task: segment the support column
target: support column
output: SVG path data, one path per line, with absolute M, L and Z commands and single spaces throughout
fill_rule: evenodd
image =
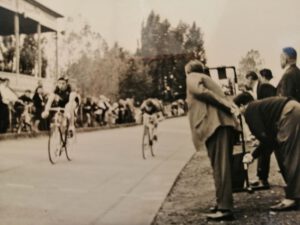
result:
M 59 68 L 58 53 L 58 33 L 56 30 L 55 35 L 55 73 L 56 71 L 55 76 L 56 76 L 55 79 L 57 80 L 59 76 Z
M 15 40 L 16 40 L 15 45 L 15 68 L 13 68 L 14 71 L 18 74 L 19 74 L 20 60 L 20 27 L 19 16 L 17 12 L 16 12 L 14 16 L 14 24 Z
M 41 44 L 41 25 L 39 22 L 37 26 L 38 42 L 38 70 L 37 77 L 41 77 L 42 75 L 42 59 Z

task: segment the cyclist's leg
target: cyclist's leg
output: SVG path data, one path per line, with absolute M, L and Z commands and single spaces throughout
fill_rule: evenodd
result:
M 150 138 L 151 142 L 152 141 L 156 138 L 154 138 L 155 132 L 154 134 L 155 129 L 155 125 L 156 121 L 155 122 L 156 115 L 154 114 L 149 117 L 149 118 L 151 122 L 148 123 Z
M 159 120 L 156 114 L 154 118 L 153 121 L 154 119 L 153 124 L 153 140 L 156 141 L 158 140 L 157 133 L 158 124 Z
M 66 103 L 64 115 L 68 118 L 69 122 L 69 129 L 70 133 L 74 134 L 75 130 L 75 115 L 77 104 L 75 100 L 77 95 L 77 93 L 73 92 L 70 94 L 69 101 L 67 104 Z
M 143 116 L 143 123 L 145 128 L 148 128 L 149 136 L 149 144 L 152 145 L 153 135 L 153 127 L 150 121 L 151 121 L 151 115 L 150 115 L 146 113 L 144 113 Z

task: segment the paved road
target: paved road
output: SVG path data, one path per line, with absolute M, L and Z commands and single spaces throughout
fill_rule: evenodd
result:
M 157 148 L 157 156 L 153 159 L 143 160 L 141 156 L 141 140 L 142 126 L 79 134 L 73 161 L 69 163 L 64 156 L 54 167 L 49 163 L 46 150 L 47 144 L 46 136 L 33 139 L 24 139 L 4 141 L 0 141 L 0 225 L 137 225 L 150 224 L 180 171 L 193 154 L 193 149 L 186 117 L 163 121 L 159 129 L 159 142 Z

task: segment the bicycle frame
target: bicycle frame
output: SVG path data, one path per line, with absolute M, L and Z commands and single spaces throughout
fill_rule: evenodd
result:
M 54 117 L 53 118 L 53 122 L 51 122 L 50 126 L 54 126 L 58 128 L 60 132 L 60 138 L 62 142 L 62 148 L 65 148 L 67 143 L 67 134 L 69 125 L 68 120 L 64 115 L 64 108 L 51 108 L 50 111 L 54 111 L 55 113 Z

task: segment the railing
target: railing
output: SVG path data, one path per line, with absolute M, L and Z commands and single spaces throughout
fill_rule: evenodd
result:
M 46 92 L 50 92 L 53 89 L 54 85 L 54 80 L 51 78 L 43 78 L 31 76 L 30 75 L 20 74 L 5 72 L 0 71 L 0 77 L 3 78 L 8 78 L 10 81 L 10 87 L 17 93 L 23 94 L 24 91 L 28 89 L 34 91 L 34 89 L 39 85 L 37 84 L 42 84 Z

